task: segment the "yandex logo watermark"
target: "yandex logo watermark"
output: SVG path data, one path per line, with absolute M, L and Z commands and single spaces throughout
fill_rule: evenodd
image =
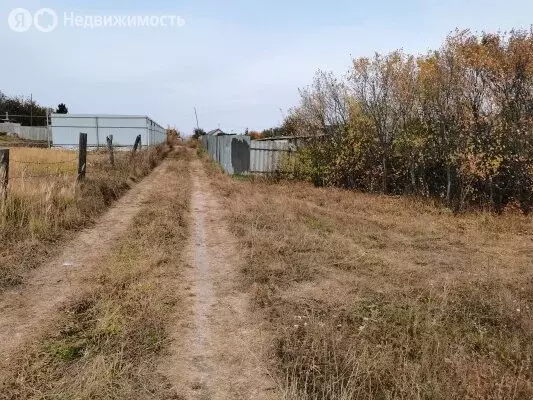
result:
M 53 9 L 45 8 L 39 10 L 33 14 L 27 10 L 22 8 L 18 8 L 11 11 L 8 18 L 8 24 L 11 29 L 16 32 L 27 32 L 33 27 L 41 32 L 47 33 L 56 29 L 58 25 L 58 15 Z
M 179 28 L 186 26 L 185 20 L 181 16 L 171 15 L 78 15 L 71 11 L 63 13 L 62 26 L 69 28 L 94 29 L 111 28 Z M 8 18 L 8 24 L 11 30 L 20 33 L 27 32 L 34 28 L 38 31 L 45 33 L 52 32 L 59 26 L 60 22 L 59 16 L 54 10 L 47 8 L 40 9 L 32 14 L 29 10 L 22 8 L 18 8 L 11 11 Z

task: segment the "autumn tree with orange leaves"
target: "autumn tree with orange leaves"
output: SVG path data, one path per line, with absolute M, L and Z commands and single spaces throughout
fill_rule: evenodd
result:
M 317 137 L 299 152 L 300 166 L 295 174 L 321 185 L 332 185 L 398 194 L 407 193 L 440 198 L 456 210 L 471 206 L 490 207 L 500 212 L 509 204 L 515 204 L 527 213 L 533 205 L 533 34 L 529 31 L 512 31 L 508 33 L 475 35 L 468 31 L 458 31 L 448 37 L 440 49 L 418 57 L 395 51 L 386 55 L 354 59 L 350 74 L 340 79 L 329 73 L 319 72 L 313 85 L 301 91 L 301 102 L 289 116 L 295 134 Z

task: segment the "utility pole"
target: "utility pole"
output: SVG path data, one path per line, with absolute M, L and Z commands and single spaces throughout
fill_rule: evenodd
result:
M 199 129 L 199 124 L 197 110 L 195 106 L 194 108 L 196 120 L 197 129 Z
M 30 126 L 33 126 L 33 96 L 31 93 L 30 98 Z

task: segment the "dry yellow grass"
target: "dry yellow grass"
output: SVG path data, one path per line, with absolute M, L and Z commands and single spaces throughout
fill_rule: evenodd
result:
M 10 151 L 10 168 L 9 175 L 10 181 L 9 192 L 16 195 L 32 198 L 34 202 L 44 199 L 44 201 L 51 196 L 53 192 L 60 192 L 61 196 L 68 200 L 75 198 L 77 170 L 77 152 L 58 149 L 22 148 L 12 148 Z
M 47 147 L 47 143 L 42 141 L 38 141 L 21 139 L 17 137 L 9 136 L 0 132 L 0 146 L 5 147 L 30 147 L 43 148 Z
M 149 200 L 131 225 L 126 236 L 122 238 L 96 275 L 88 281 L 84 292 L 65 308 L 60 317 L 39 342 L 28 346 L 0 377 L 0 399 L 166 399 L 175 398 L 168 383 L 157 371 L 158 357 L 168 344 L 168 324 L 172 322 L 170 316 L 183 301 L 176 289 L 176 281 L 182 272 L 182 253 L 188 233 L 188 211 L 190 196 L 189 164 L 187 155 L 182 151 L 165 165 L 164 181 L 157 183 Z
M 454 216 L 446 209 L 409 199 L 370 195 L 334 189 L 319 189 L 303 183 L 285 182 L 275 184 L 259 180 L 238 180 L 223 176 L 216 167 L 211 166 L 212 182 L 225 199 L 228 219 L 248 258 L 243 274 L 246 288 L 254 293 L 256 310 L 269 319 L 276 339 L 273 352 L 280 386 L 288 399 L 533 399 L 533 273 L 529 267 L 533 254 L 533 223 L 531 218 L 519 215 L 495 216 L 484 213 Z
M 247 261 L 242 271 L 243 289 L 252 292 L 254 311 L 268 320 L 273 338 L 271 367 L 285 399 L 533 399 L 533 274 L 529 267 L 533 254 L 533 219 L 517 215 L 495 216 L 483 213 L 454 216 L 446 209 L 408 199 L 369 195 L 334 189 L 318 189 L 304 183 L 227 178 L 215 165 L 206 161 L 213 186 L 221 196 L 227 219 Z M 74 303 L 67 306 L 59 322 L 42 341 L 26 349 L 3 376 L 0 398 L 97 398 L 173 398 L 164 380 L 155 372 L 158 354 L 166 347 L 169 315 L 182 302 L 173 285 L 182 262 L 182 247 L 187 235 L 187 212 L 190 190 L 187 152 L 180 155 L 166 185 L 156 192 L 100 273 Z
M 159 162 L 164 152 L 163 147 L 140 151 L 132 161 L 128 153 L 117 152 L 115 169 L 110 166 L 105 153 L 90 152 L 88 156 L 87 179 L 81 184 L 76 184 L 77 172 L 77 152 L 57 149 L 15 148 L 10 149 L 10 182 L 8 190 L 7 201 L 0 201 L 0 239 L 4 245 L 0 251 L 0 287 L 21 282 L 21 274 L 27 269 L 37 265 L 54 250 L 52 243 L 56 241 L 68 230 L 81 228 L 86 225 L 124 192 L 132 181 L 145 176 Z
M 72 165 L 76 165 L 78 152 L 76 150 L 70 150 L 59 148 L 42 148 L 20 147 L 10 149 L 11 162 L 21 161 L 22 162 L 49 163 L 68 162 L 72 161 Z M 16 170 L 21 166 L 16 164 L 11 166 Z

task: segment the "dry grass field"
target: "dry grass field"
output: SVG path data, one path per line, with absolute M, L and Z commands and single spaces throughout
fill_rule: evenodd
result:
M 243 272 L 244 288 L 253 292 L 254 309 L 268 320 L 275 340 L 272 352 L 272 368 L 285 399 L 533 399 L 533 273 L 530 268 L 533 255 L 533 220 L 521 215 L 494 216 L 486 213 L 454 215 L 446 209 L 412 199 L 370 195 L 334 189 L 319 189 L 303 183 L 287 182 L 273 183 L 262 180 L 233 179 L 223 175 L 211 162 L 206 160 L 215 187 L 224 200 L 228 221 L 247 259 Z
M 144 186 L 146 196 L 125 229 L 102 257 L 71 283 L 80 288 L 56 310 L 56 317 L 40 324 L 38 334 L 21 346 L 0 375 L 0 399 L 40 399 L 63 398 L 125 399 L 215 398 L 226 389 L 241 385 L 271 399 L 533 399 L 533 275 L 529 267 L 533 254 L 533 219 L 510 212 L 502 217 L 486 213 L 454 214 L 444 208 L 415 199 L 370 195 L 336 189 L 315 188 L 305 183 L 225 176 L 198 148 L 206 173 L 195 159 L 194 149 L 178 148 Z M 72 206 L 85 225 L 106 205 L 100 185 L 116 176 L 115 185 L 125 181 L 132 171 L 118 167 L 111 175 L 105 157 L 95 161 L 94 174 L 76 191 Z M 29 235 L 31 225 L 12 226 L 12 243 L 39 243 L 38 248 L 56 248 L 73 226 L 64 223 L 48 228 L 57 239 L 55 247 L 36 234 Z M 10 252 L 3 252 L 2 266 L 32 257 Z M 189 347 L 184 332 L 193 333 L 199 344 Z M 13 187 L 13 198 L 25 198 L 23 187 Z M 3 277 L 17 276 L 28 263 L 9 273 L 2 269 Z M 227 374 L 244 366 L 243 358 L 250 362 L 249 371 Z M 189 374 L 192 397 L 180 390 L 188 381 Z M 260 347 L 247 346 L 242 338 L 253 339 Z M 252 387 L 266 376 L 265 387 Z M 47 256 L 37 252 L 35 264 Z M 145 160 L 139 168 L 150 169 Z M 66 153 L 54 157 L 68 160 Z M 235 328 L 229 338 L 228 325 Z M 168 369 L 186 373 L 169 374 Z
M 66 231 L 80 229 L 89 223 L 125 191 L 132 182 L 148 174 L 154 166 L 158 164 L 164 152 L 163 148 L 156 148 L 141 152 L 132 161 L 128 153 L 116 152 L 116 167 L 112 168 L 105 153 L 93 152 L 88 153 L 87 180 L 81 185 L 76 184 L 77 172 L 77 152 L 57 149 L 21 148 L 11 148 L 10 153 L 10 179 L 7 201 L 0 204 L 0 240 L 4 245 L 0 251 L 0 288 L 20 282 L 22 272 L 39 264 L 42 259 L 53 252 L 51 244 L 63 236 Z

